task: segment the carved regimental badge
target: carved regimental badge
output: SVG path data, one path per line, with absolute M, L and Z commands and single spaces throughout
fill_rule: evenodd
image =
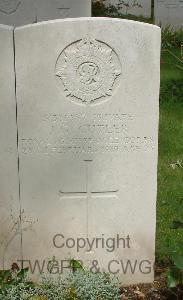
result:
M 9 14 L 11 14 L 15 12 L 18 8 L 21 2 L 21 0 L 0 0 L 0 11 L 8 15 Z
M 94 104 L 108 98 L 112 93 L 116 87 L 118 81 L 121 73 L 121 66 L 117 54 L 111 47 L 104 43 L 88 37 L 70 45 L 63 50 L 58 59 L 56 65 L 56 76 L 62 83 L 67 97 L 68 97 L 76 103 L 90 104 Z

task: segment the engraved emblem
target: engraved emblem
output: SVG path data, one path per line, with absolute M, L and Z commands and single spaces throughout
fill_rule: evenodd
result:
M 121 72 L 121 65 L 117 54 L 110 46 L 100 41 L 87 37 L 70 45 L 63 50 L 58 59 L 56 65 L 56 78 L 62 83 L 66 96 L 76 103 L 81 103 L 86 105 L 91 104 L 95 104 L 107 99 L 111 96 L 117 85 Z
M 0 0 L 0 11 L 8 15 L 14 13 L 18 8 L 21 2 L 21 0 Z

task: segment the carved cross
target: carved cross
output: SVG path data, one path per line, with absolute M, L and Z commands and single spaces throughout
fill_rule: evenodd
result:
M 110 190 L 92 191 L 90 190 L 88 182 L 89 169 L 90 165 L 92 162 L 92 160 L 85 160 L 86 166 L 86 187 L 85 191 L 77 192 L 68 192 L 60 191 L 60 194 L 61 198 L 80 198 L 89 199 L 99 197 L 106 198 L 117 197 L 118 190 Z
M 85 191 L 75 192 L 60 191 L 60 197 L 66 199 L 74 199 L 72 198 L 78 199 L 82 199 L 80 198 L 86 199 L 86 203 L 87 209 L 86 211 L 87 215 L 87 225 L 86 223 L 87 236 L 88 238 L 89 232 L 89 226 L 88 222 L 89 210 L 89 200 L 95 198 L 105 198 L 118 197 L 117 192 L 118 194 L 118 190 L 114 189 L 115 190 L 106 190 L 94 191 L 90 190 L 89 185 L 88 179 L 89 177 L 89 169 L 92 162 L 92 160 L 85 160 L 86 168 L 86 186 Z

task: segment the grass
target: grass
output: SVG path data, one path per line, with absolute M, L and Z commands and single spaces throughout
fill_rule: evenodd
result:
M 180 48 L 172 48 L 174 49 L 166 50 L 162 50 L 161 59 L 161 80 L 174 79 L 183 79 L 183 61 L 182 63 L 178 60 L 181 59 L 181 52 Z M 175 57 L 176 55 L 177 59 Z
M 179 167 L 172 169 L 171 164 L 179 160 L 183 162 L 183 104 L 179 103 L 169 104 L 165 103 L 160 106 L 160 120 L 159 143 L 159 155 L 158 178 L 158 190 L 157 213 L 157 236 L 156 243 L 157 255 L 165 252 L 164 247 L 170 247 L 177 250 L 183 245 L 183 229 L 170 229 L 172 221 L 183 221 L 183 168 Z
M 165 256 L 167 247 L 172 249 L 179 250 L 183 248 L 183 228 L 175 229 L 170 228 L 173 221 L 178 221 L 183 222 L 183 168 L 179 167 L 172 168 L 171 164 L 182 160 L 183 165 L 183 100 L 178 103 L 167 103 L 167 102 L 160 104 L 160 117 L 159 140 L 159 155 L 158 178 L 158 190 L 157 213 L 157 225 L 156 248 L 157 257 L 162 257 L 162 252 Z M 183 70 L 180 69 L 183 67 L 179 61 L 175 59 L 173 55 L 166 51 L 163 51 L 161 58 L 161 81 L 169 79 L 183 79 Z M 176 48 L 170 50 L 172 53 L 180 58 L 180 49 Z

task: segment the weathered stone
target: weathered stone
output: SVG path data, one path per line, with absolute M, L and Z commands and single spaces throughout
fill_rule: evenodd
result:
M 170 26 L 175 28 L 182 27 L 183 27 L 183 1 L 179 0 L 155 0 L 155 22 L 157 25 L 161 25 L 161 27 L 163 27 Z
M 39 21 L 64 18 L 79 17 L 90 17 L 91 15 L 91 0 L 36 0 L 37 13 L 37 17 L 38 21 Z
M 13 28 L 0 25 L 0 101 L 0 175 L 0 270 L 9 268 L 13 262 L 20 258 L 21 258 L 21 249 L 20 218 L 19 191 L 18 168 L 17 141 L 16 111 L 15 90 L 14 58 L 13 32 Z
M 18 26 L 37 22 L 36 15 L 36 13 L 35 0 L 0 0 L 0 23 L 14 26 Z
M 18 26 L 35 23 L 46 20 L 65 18 L 72 17 L 91 17 L 91 0 L 0 0 L 0 23 L 14 26 Z

